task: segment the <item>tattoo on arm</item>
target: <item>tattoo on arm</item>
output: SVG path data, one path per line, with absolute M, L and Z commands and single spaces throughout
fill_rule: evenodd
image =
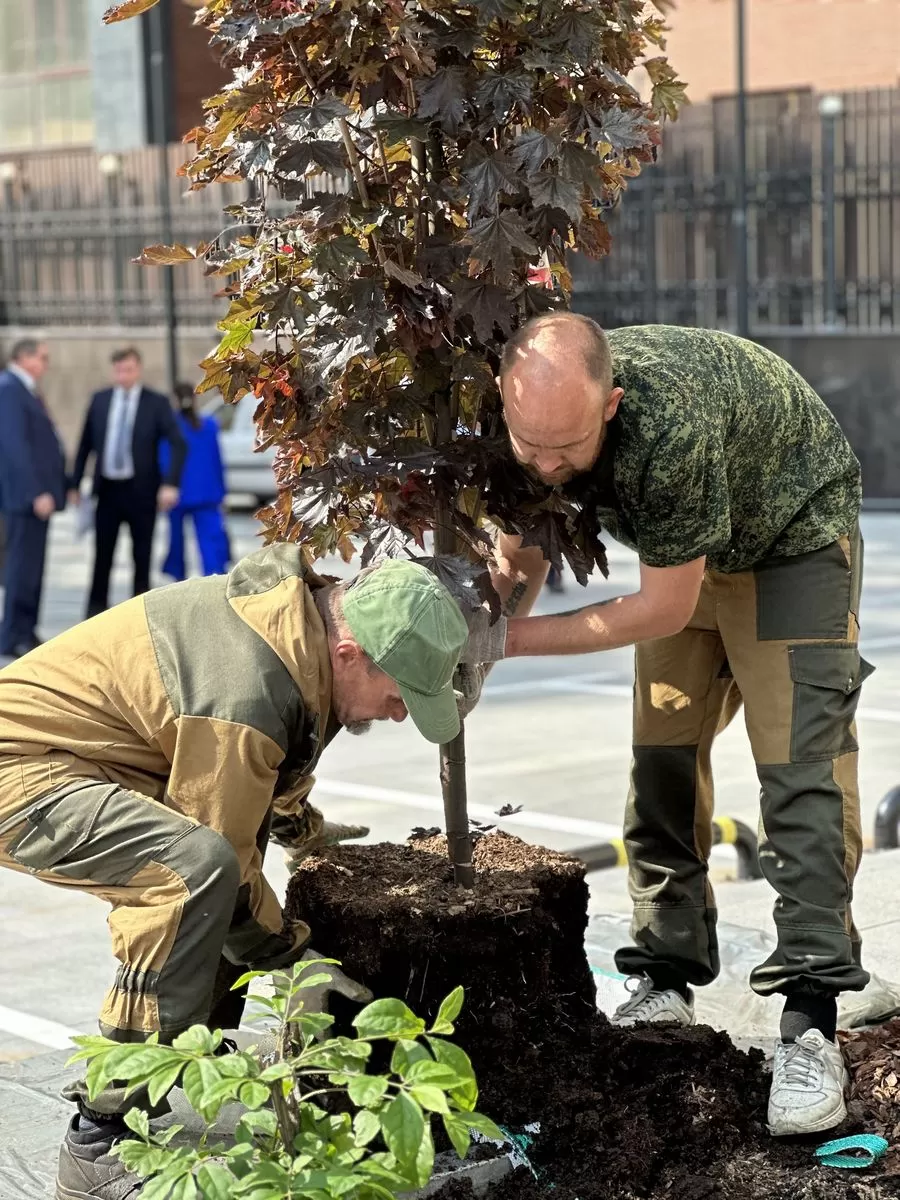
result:
M 503 615 L 509 617 L 514 615 L 521 603 L 528 589 L 528 582 L 521 580 L 514 585 L 510 594 L 502 607 Z

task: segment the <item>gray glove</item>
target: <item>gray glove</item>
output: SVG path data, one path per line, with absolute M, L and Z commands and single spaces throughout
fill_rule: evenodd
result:
M 459 663 L 454 676 L 453 685 L 460 718 L 464 720 L 471 712 L 480 700 L 485 679 L 490 669 L 490 664 L 479 664 Z
M 311 987 L 301 989 L 295 993 L 291 1008 L 287 1014 L 288 1018 L 301 1013 L 321 1013 L 328 1012 L 328 998 L 331 993 L 338 993 L 354 1003 L 367 1004 L 373 1000 L 373 993 L 365 986 L 351 979 L 338 967 L 332 964 L 320 961 L 323 956 L 309 948 L 302 956 L 300 961 L 319 963 L 305 975 L 327 975 L 329 979 Z
M 286 849 L 285 862 L 289 870 L 293 871 L 307 858 L 325 847 L 335 845 L 345 841 L 366 837 L 370 832 L 369 827 L 336 823 L 325 820 L 319 832 L 308 840 Z
M 473 611 L 463 612 L 469 629 L 469 635 L 460 658 L 461 664 L 489 664 L 502 660 L 505 656 L 507 632 L 507 618 L 501 615 L 492 625 L 490 610 L 484 606 Z

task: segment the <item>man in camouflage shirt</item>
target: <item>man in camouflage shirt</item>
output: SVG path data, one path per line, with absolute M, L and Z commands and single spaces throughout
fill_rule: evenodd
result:
M 714 738 L 742 705 L 761 784 L 760 864 L 776 893 L 777 950 L 750 975 L 755 992 L 786 996 L 768 1113 L 772 1134 L 819 1132 L 844 1118 L 844 1070 L 835 1039 L 837 995 L 867 983 L 849 905 L 861 847 L 854 716 L 861 682 L 869 671 L 856 646 L 863 551 L 857 527 L 861 496 L 859 464 L 825 404 L 785 361 L 752 343 L 721 332 L 660 326 L 621 329 L 606 335 L 592 320 L 571 314 L 551 314 L 525 325 L 506 346 L 499 383 L 513 452 L 530 473 L 576 497 L 614 537 L 636 550 L 640 558 L 639 592 L 561 615 L 502 621 L 469 640 L 475 657 L 584 653 L 636 644 L 634 757 L 625 833 L 634 908 L 633 945 L 618 951 L 617 965 L 632 977 L 633 998 L 616 1013 L 615 1022 L 693 1023 L 692 985 L 709 984 L 719 971 L 714 902 L 708 879 L 713 803 L 710 757 Z M 518 567 L 534 576 L 546 570 L 538 551 L 519 549 Z

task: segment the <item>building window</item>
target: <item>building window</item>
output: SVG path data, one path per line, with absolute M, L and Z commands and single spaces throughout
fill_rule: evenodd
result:
M 52 147 L 91 144 L 94 132 L 91 72 L 90 67 L 89 0 L 0 0 L 0 149 L 40 149 Z

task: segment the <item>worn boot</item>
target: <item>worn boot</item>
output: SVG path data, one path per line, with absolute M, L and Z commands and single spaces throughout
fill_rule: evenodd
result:
M 59 1200 L 128 1200 L 139 1195 L 143 1181 L 128 1171 L 117 1157 L 112 1157 L 110 1153 L 114 1140 L 100 1130 L 82 1128 L 82 1117 L 77 1113 L 70 1122 L 60 1153 L 55 1198 Z

